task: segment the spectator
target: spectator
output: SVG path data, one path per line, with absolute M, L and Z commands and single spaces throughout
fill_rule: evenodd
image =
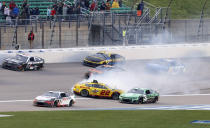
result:
M 4 13 L 4 8 L 6 7 L 6 3 L 4 2 L 2 2 L 2 4 L 1 11 L 3 15 Z M 6 20 L 6 17 L 5 18 Z
M 142 2 L 138 4 L 137 9 L 137 16 L 141 16 L 143 14 L 144 4 L 143 0 L 141 1 Z
M 89 0 L 85 0 L 85 8 L 88 9 L 90 5 L 89 2 Z
M 31 50 L 32 48 L 32 47 L 35 36 L 33 32 L 33 31 L 32 29 L 28 35 L 28 39 L 30 47 Z
M 40 13 L 39 8 L 37 6 L 35 9 L 34 15 L 39 15 Z
M 90 6 L 90 11 L 95 11 L 96 9 L 96 3 L 97 2 L 93 1 Z
M 18 7 L 15 7 L 11 12 L 11 18 L 14 19 L 19 15 L 19 11 Z
M 27 4 L 27 0 L 24 0 L 24 1 L 21 8 L 24 9 L 26 8 Z
M 50 7 L 48 7 L 47 12 L 47 19 L 50 19 L 51 11 Z
M 119 0 L 118 3 L 119 3 L 119 7 L 122 7 L 122 0 Z
M 63 12 L 63 4 L 64 3 L 60 2 L 58 8 L 57 12 L 59 12 L 56 14 L 60 15 L 64 15 L 62 14 Z
M 100 7 L 100 10 L 104 11 L 105 9 L 106 11 L 106 7 L 107 8 L 105 3 L 103 1 Z
M 58 7 L 57 2 L 55 2 L 53 6 L 54 9 L 57 13 L 57 9 Z
M 107 0 L 106 5 L 106 10 L 110 10 L 111 6 L 110 1 Z
M 2 3 L 0 1 L 0 11 L 2 7 Z
M 9 9 L 12 10 L 16 7 L 16 5 L 14 1 L 12 0 L 9 5 Z
M 64 19 L 66 19 L 67 11 L 67 6 L 68 5 L 64 4 L 63 9 L 63 13 Z
M 80 14 L 81 10 L 80 5 L 78 5 L 76 9 L 76 14 Z
M 119 4 L 117 0 L 114 0 L 112 4 L 112 8 L 119 8 Z
M 52 20 L 53 20 L 56 14 L 56 11 L 54 7 L 51 11 L 51 16 Z

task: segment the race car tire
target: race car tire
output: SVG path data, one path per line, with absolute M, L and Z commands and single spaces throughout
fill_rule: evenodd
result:
M 136 104 L 143 104 L 143 97 L 139 97 L 139 100 L 136 101 Z
M 69 103 L 69 107 L 71 107 L 73 103 L 72 99 Z
M 53 107 L 57 107 L 58 105 L 58 101 L 54 101 L 53 105 L 51 106 Z
M 113 101 L 114 100 L 118 100 L 119 98 L 119 93 L 113 93 L 112 96 Z
M 152 103 L 156 103 L 158 101 L 158 97 L 155 97 L 153 101 L 152 102 Z
M 90 73 L 88 72 L 86 74 L 85 72 L 85 77 L 87 80 L 90 76 Z
M 24 71 L 24 67 L 22 66 L 20 67 L 16 67 L 16 70 L 19 71 Z
M 89 94 L 88 90 L 85 89 L 80 92 L 81 96 L 86 97 L 89 95 Z

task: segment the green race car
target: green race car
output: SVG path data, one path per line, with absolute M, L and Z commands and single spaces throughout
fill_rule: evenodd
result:
M 137 104 L 142 103 L 140 104 L 147 103 L 156 103 L 158 101 L 159 97 L 159 93 L 156 91 L 150 89 L 140 88 L 135 88 L 130 90 L 126 93 L 124 93 L 119 96 L 119 101 L 122 103 L 133 103 Z

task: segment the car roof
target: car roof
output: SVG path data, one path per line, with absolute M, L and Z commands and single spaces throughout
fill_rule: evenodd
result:
M 66 92 L 58 91 L 47 91 L 50 93 L 64 93 Z

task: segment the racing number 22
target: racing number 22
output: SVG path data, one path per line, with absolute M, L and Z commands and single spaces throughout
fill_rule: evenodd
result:
M 100 94 L 101 95 L 109 95 L 110 93 L 110 91 L 109 90 L 105 91 L 107 90 L 102 90 Z

